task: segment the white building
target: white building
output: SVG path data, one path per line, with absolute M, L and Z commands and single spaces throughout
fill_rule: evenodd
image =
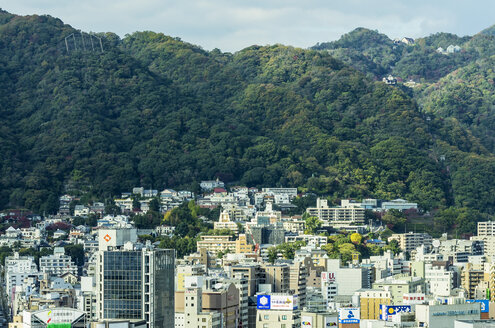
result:
M 454 283 L 454 272 L 446 270 L 446 269 L 429 264 L 425 264 L 425 278 L 427 290 L 427 293 L 436 296 L 444 296 L 446 297 L 451 296 Z
M 383 202 L 382 205 L 382 210 L 386 211 L 392 209 L 402 210 L 417 209 L 418 207 L 417 203 L 409 202 L 407 200 L 401 199 L 396 199 L 387 202 Z
M 13 256 L 7 257 L 5 261 L 5 270 L 6 288 L 6 292 L 11 295 L 15 286 L 22 286 L 25 278 L 30 275 L 34 274 L 38 274 L 38 270 L 33 256 L 20 256 L 16 251 Z
M 309 208 L 305 211 L 312 216 L 316 216 L 317 217 L 327 225 L 338 227 L 342 226 L 346 226 L 350 224 L 365 224 L 365 209 L 360 206 L 362 205 L 355 203 L 350 203 L 349 201 L 343 200 L 340 207 L 328 207 L 328 200 L 319 198 L 317 200 L 317 206 L 314 208 Z
M 458 304 L 436 305 L 424 305 L 420 304 L 416 305 L 416 322 L 419 327 L 444 328 L 450 328 L 454 327 L 454 322 L 457 320 L 479 320 L 481 316 L 480 309 L 481 307 L 480 303 L 460 303 Z
M 44 256 L 40 258 L 40 271 L 47 274 L 59 276 L 67 272 L 72 274 L 77 275 L 78 271 L 77 267 L 72 260 L 70 256 L 65 255 L 65 251 L 63 247 L 55 247 L 53 255 Z
M 200 186 L 202 190 L 212 190 L 215 188 L 224 188 L 225 186 L 224 182 L 220 181 L 218 177 L 216 180 L 213 180 L 201 181 Z

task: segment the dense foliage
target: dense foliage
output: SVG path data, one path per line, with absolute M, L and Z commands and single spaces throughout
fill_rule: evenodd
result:
M 239 183 L 251 186 L 295 186 L 312 193 L 329 195 L 332 199 L 348 197 L 407 198 L 427 210 L 455 205 L 478 208 L 483 212 L 494 213 L 495 205 L 491 196 L 495 191 L 494 175 L 495 156 L 458 121 L 438 119 L 433 113 L 426 116 L 406 92 L 373 80 L 323 51 L 299 49 L 282 45 L 249 47 L 234 54 L 204 50 L 175 38 L 151 32 L 134 33 L 121 40 L 114 34 L 99 34 L 103 47 L 89 50 L 89 41 L 97 38 L 78 31 L 49 16 L 14 16 L 1 11 L 0 16 L 0 131 L 0 207 L 24 206 L 38 212 L 54 213 L 58 206 L 58 195 L 68 190 L 78 190 L 108 202 L 112 196 L 137 185 L 196 189 L 198 180 L 219 177 L 227 183 Z M 393 43 L 382 35 L 362 29 L 357 31 L 361 48 L 352 48 L 353 35 L 345 36 L 340 44 L 354 51 L 362 52 L 370 63 L 387 71 L 392 64 L 399 68 L 405 54 L 416 49 Z M 164 219 L 175 226 L 179 235 L 193 237 L 206 229 L 199 220 L 199 211 L 184 205 Z M 162 219 L 155 215 L 134 218 L 143 227 L 154 227 Z M 427 54 L 436 46 L 425 43 Z M 67 52 L 65 38 L 76 32 L 69 40 Z M 431 55 L 441 61 L 450 57 Z M 370 34 L 374 38 L 368 43 L 364 42 Z

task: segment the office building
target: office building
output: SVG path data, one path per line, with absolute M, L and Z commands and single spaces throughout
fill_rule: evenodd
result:
M 103 319 L 146 320 L 148 328 L 155 328 L 164 327 L 174 320 L 174 271 L 175 250 L 154 249 L 149 245 L 140 249 L 128 241 L 122 249 L 99 251 L 97 255 L 97 268 L 96 281 L 98 298 L 97 302 L 98 318 Z

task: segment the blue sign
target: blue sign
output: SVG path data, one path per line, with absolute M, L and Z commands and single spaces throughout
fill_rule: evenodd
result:
M 488 313 L 489 311 L 489 300 L 466 300 L 467 303 L 480 303 L 481 305 L 481 313 Z
M 358 308 L 340 308 L 339 311 L 339 323 L 346 324 L 356 323 L 360 323 L 360 309 Z
M 390 305 L 381 305 L 380 312 L 380 319 L 383 320 L 388 321 L 392 318 L 390 317 L 396 315 L 399 313 L 410 313 L 411 311 L 411 306 L 409 305 L 398 305 L 394 306 Z
M 271 308 L 271 296 L 269 295 L 257 295 L 257 309 L 260 310 L 270 310 Z

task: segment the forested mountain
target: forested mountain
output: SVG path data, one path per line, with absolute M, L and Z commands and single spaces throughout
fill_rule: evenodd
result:
M 495 212 L 495 158 L 490 148 L 463 126 L 463 119 L 437 116 L 437 111 L 422 112 L 413 99 L 400 89 L 377 82 L 325 51 L 305 50 L 281 45 L 249 47 L 234 54 L 205 50 L 175 38 L 151 32 L 134 33 L 122 39 L 111 33 L 94 35 L 82 33 L 50 16 L 18 16 L 0 12 L 0 152 L 0 207 L 24 206 L 36 211 L 51 213 L 58 207 L 58 195 L 69 187 L 107 198 L 138 185 L 154 187 L 196 188 L 198 180 L 219 177 L 229 183 L 240 183 L 252 186 L 297 186 L 310 191 L 335 197 L 373 197 L 389 199 L 401 197 L 418 202 L 425 210 L 448 206 L 466 206 L 490 213 Z M 367 61 L 379 69 L 398 64 L 403 58 L 395 50 L 390 53 L 382 46 Z M 364 48 L 355 52 L 356 56 L 367 56 Z

